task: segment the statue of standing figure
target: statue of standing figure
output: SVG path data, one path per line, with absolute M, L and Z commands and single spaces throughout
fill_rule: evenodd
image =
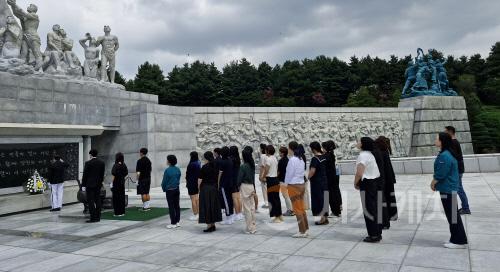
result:
M 70 69 L 80 69 L 80 74 L 81 72 L 81 64 L 77 56 L 76 55 L 73 51 L 74 41 L 68 37 L 64 29 L 60 29 L 60 31 L 59 32 L 62 38 L 62 43 L 63 57 L 64 61 Z
M 101 67 L 100 71 L 101 81 L 108 81 L 107 72 L 107 67 L 109 64 L 109 81 L 113 84 L 115 80 L 116 52 L 119 48 L 119 42 L 117 37 L 110 34 L 111 29 L 108 25 L 104 26 L 104 31 L 105 35 L 98 38 L 96 42 L 97 46 L 102 45 L 101 56 Z
M 86 33 L 85 38 L 79 40 L 80 45 L 84 48 L 85 55 L 84 66 L 83 64 L 84 70 L 84 76 L 97 79 L 98 77 L 99 52 L 101 52 L 97 46 L 97 41 L 89 34 L 91 33 Z M 88 45 L 86 44 L 87 40 L 89 43 Z
M 13 16 L 7 16 L 6 21 L 6 26 L 0 28 L 0 58 L 20 58 L 20 52 L 23 40 L 22 37 L 22 30 L 15 20 Z
M 32 4 L 28 5 L 27 11 L 22 10 L 16 3 L 16 0 L 7 0 L 7 3 L 11 6 L 13 13 L 21 22 L 23 33 L 23 40 L 21 48 L 21 58 L 27 62 L 25 63 L 30 63 L 31 55 L 33 56 L 35 64 L 34 66 L 36 71 L 40 70 L 42 66 L 43 62 L 42 58 L 42 54 L 40 50 L 41 42 L 40 38 L 37 32 L 39 25 L 40 21 L 37 14 L 38 9 L 36 5 Z

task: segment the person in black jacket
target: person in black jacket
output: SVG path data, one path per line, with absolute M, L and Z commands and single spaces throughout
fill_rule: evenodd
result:
M 105 169 L 105 165 L 103 161 L 97 158 L 98 150 L 92 149 L 89 153 L 91 159 L 85 163 L 83 175 L 82 180 L 82 191 L 85 191 L 87 195 L 87 201 L 89 208 L 90 216 L 90 220 L 86 221 L 88 223 L 100 222 L 101 212 L 101 206 L 102 204 L 100 194 L 101 189 L 103 185 Z
M 61 210 L 63 202 L 63 190 L 64 192 L 63 183 L 65 180 L 65 171 L 69 166 L 69 164 L 63 161 L 59 155 L 55 155 L 53 161 L 49 167 L 48 179 L 50 184 L 51 190 L 51 204 L 52 208 L 49 210 L 52 212 Z
M 465 192 L 463 187 L 462 180 L 465 169 L 463 155 L 460 143 L 456 137 L 456 129 L 452 126 L 447 126 L 445 132 L 449 134 L 452 138 L 452 147 L 453 153 L 456 157 L 458 163 L 459 175 L 459 185 L 457 193 L 461 201 L 462 208 L 459 209 L 459 213 L 463 215 L 466 214 L 471 214 L 471 213 L 466 192 Z
M 340 178 L 336 168 L 336 158 L 334 152 L 336 145 L 334 141 L 330 140 L 322 143 L 322 148 L 324 149 L 326 161 L 326 171 L 328 183 L 329 199 L 329 203 L 332 215 L 340 218 L 342 209 L 342 197 L 339 185 L 339 180 Z
M 389 212 L 388 211 L 389 204 L 386 198 L 385 190 L 387 181 L 386 182 L 385 163 L 384 157 L 382 152 L 374 141 L 374 149 L 372 153 L 375 158 L 379 170 L 380 176 L 377 182 L 377 193 L 382 196 L 382 199 L 378 199 L 377 208 L 382 210 L 382 220 L 378 220 L 378 224 L 380 225 L 380 229 L 386 230 L 390 228 Z
M 383 160 L 383 170 L 385 177 L 385 181 L 383 191 L 387 206 L 387 211 L 388 218 L 392 221 L 396 221 L 398 217 L 397 203 L 395 193 L 394 185 L 396 182 L 396 178 L 390 157 L 392 150 L 390 144 L 390 140 L 384 136 L 380 136 L 375 140 L 375 144 L 380 152 L 382 156 Z
M 192 206 L 193 216 L 190 217 L 189 220 L 194 221 L 198 221 L 199 217 L 199 190 L 198 181 L 200 173 L 201 167 L 201 163 L 198 154 L 195 150 L 190 153 L 190 161 L 187 167 L 186 174 L 186 186 L 191 200 Z
M 120 217 L 125 215 L 125 200 L 126 196 L 125 195 L 125 179 L 128 174 L 128 169 L 124 161 L 124 155 L 121 153 L 117 153 L 115 156 L 115 163 L 112 169 L 112 174 L 113 178 L 111 192 L 112 190 L 112 197 L 114 213 L 114 216 Z

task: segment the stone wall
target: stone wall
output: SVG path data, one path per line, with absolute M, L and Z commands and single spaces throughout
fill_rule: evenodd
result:
M 148 156 L 153 164 L 152 186 L 160 186 L 163 172 L 166 167 L 166 156 L 172 154 L 178 158 L 178 166 L 182 168 L 186 167 L 189 160 L 189 153 L 195 149 L 195 139 L 193 119 L 193 114 L 191 110 L 187 108 L 166 106 L 149 104 L 142 104 L 121 109 L 121 125 L 119 131 L 107 131 L 100 135 L 92 138 L 92 146 L 101 151 L 101 156 L 106 162 L 107 169 L 106 172 L 109 178 L 114 159 L 114 155 L 118 152 L 124 153 L 126 162 L 130 173 L 134 173 L 136 162 L 139 157 L 139 152 L 140 148 L 145 147 L 149 150 Z M 132 174 L 133 180 L 136 176 Z
M 260 143 L 268 143 L 276 145 L 287 145 L 290 141 L 294 140 L 307 145 L 313 141 L 319 141 L 334 140 L 338 146 L 336 153 L 340 160 L 354 158 L 359 152 L 356 148 L 356 140 L 363 136 L 376 137 L 382 135 L 390 138 L 394 154 L 399 157 L 406 157 L 410 151 L 414 112 L 412 108 L 296 108 L 292 107 L 286 108 L 256 107 L 257 108 L 229 107 L 214 108 L 210 107 L 194 107 L 198 151 L 204 151 L 225 145 L 235 145 L 239 147 L 250 145 L 257 151 Z
M 401 100 L 398 106 L 404 108 L 413 108 L 415 111 L 415 120 L 409 156 L 414 157 L 428 156 L 434 154 L 435 149 L 434 144 L 437 133 L 444 131 L 446 126 L 455 126 L 457 133 L 457 138 L 461 143 L 464 154 L 473 154 L 472 141 L 468 119 L 465 101 L 463 97 L 453 96 L 455 97 L 420 96 Z
M 101 125 L 105 127 L 120 129 L 120 107 L 124 107 L 139 104 L 158 104 L 157 96 L 148 94 L 128 92 L 120 85 L 94 81 L 86 81 L 71 79 L 63 79 L 46 76 L 18 76 L 7 73 L 0 72 L 0 123 L 58 124 L 75 125 Z

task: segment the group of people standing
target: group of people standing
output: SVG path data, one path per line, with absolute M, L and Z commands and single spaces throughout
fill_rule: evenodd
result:
M 382 240 L 382 230 L 390 228 L 390 220 L 397 220 L 397 210 L 394 189 L 395 177 L 390 158 L 390 144 L 387 138 L 381 136 L 375 140 L 368 137 L 362 137 L 358 143 L 358 147 L 361 151 L 357 159 L 354 186 L 360 192 L 366 226 L 368 235 L 363 242 L 375 243 Z M 432 190 L 439 192 L 444 211 L 448 222 L 451 235 L 449 240 L 444 243 L 444 247 L 454 249 L 465 248 L 467 244 L 467 236 L 460 216 L 464 214 L 470 214 L 467 197 L 462 185 L 462 176 L 464 172 L 464 163 L 460 144 L 455 136 L 455 128 L 449 125 L 445 130 L 437 135 L 435 144 L 440 150 L 434 164 L 434 175 L 430 186 Z M 462 208 L 458 209 L 457 195 L 461 197 Z
M 310 144 L 311 151 L 314 155 L 311 159 L 308 175 L 306 177 L 306 159 L 304 146 L 291 141 L 287 147 L 279 147 L 279 161 L 276 155 L 276 148 L 272 145 L 260 144 L 260 151 L 258 179 L 263 193 L 264 201 L 262 208 L 268 209 L 271 223 L 278 224 L 284 222 L 284 216 L 296 216 L 298 223 L 299 231 L 294 237 L 308 237 L 308 224 L 306 210 L 311 209 L 316 219 L 315 225 L 324 225 L 329 223 L 328 216 L 341 216 L 342 206 L 342 198 L 339 186 L 339 172 L 337 171 L 334 151 L 336 147 L 334 141 L 327 141 L 322 144 L 315 142 Z M 254 149 L 249 146 L 244 147 L 240 154 L 237 146 L 216 148 L 204 153 L 202 158 L 203 164 L 199 161 L 197 152 L 191 152 L 189 164 L 186 173 L 186 185 L 191 199 L 193 215 L 189 218 L 208 225 L 204 232 L 212 232 L 216 230 L 215 223 L 220 222 L 224 225 L 231 225 L 235 221 L 246 220 L 246 233 L 253 234 L 257 231 L 255 214 L 259 212 L 259 201 L 256 191 L 256 165 L 253 157 Z M 287 210 L 283 214 L 280 193 L 284 200 Z M 220 210 L 224 210 L 224 219 Z M 309 185 L 311 198 L 309 198 Z
M 273 145 L 260 144 L 259 172 L 258 177 L 264 198 L 262 208 L 268 209 L 271 223 L 284 223 L 284 216 L 296 216 L 299 231 L 292 237 L 299 238 L 308 237 L 309 224 L 306 211 L 310 209 L 317 225 L 328 225 L 328 217 L 340 216 L 342 212 L 342 197 L 339 185 L 339 173 L 334 152 L 336 145 L 332 140 L 321 143 L 315 141 L 309 144 L 311 155 L 308 172 L 304 146 L 294 141 L 278 149 L 279 159 L 275 156 L 276 150 Z M 253 155 L 254 149 L 246 145 L 240 153 L 236 146 L 218 148 L 204 153 L 201 162 L 196 151 L 190 152 L 190 161 L 185 175 L 187 188 L 191 199 L 193 215 L 189 219 L 208 226 L 203 232 L 216 232 L 216 223 L 231 225 L 235 221 L 246 220 L 246 233 L 253 234 L 257 233 L 256 215 L 259 211 L 259 201 L 256 191 L 256 166 Z M 368 235 L 363 242 L 375 243 L 382 240 L 382 231 L 390 228 L 390 221 L 397 221 L 398 215 L 394 186 L 396 179 L 390 158 L 391 152 L 390 140 L 383 136 L 376 138 L 362 137 L 356 146 L 361 150 L 356 162 L 354 186 L 360 193 L 364 217 Z M 455 127 L 448 126 L 444 132 L 437 134 L 435 145 L 441 150 L 435 161 L 431 189 L 440 193 L 442 203 L 449 225 L 451 236 L 444 246 L 448 248 L 464 248 L 468 242 L 460 215 L 471 213 L 462 183 L 462 176 L 464 172 L 464 163 L 460 144 L 455 136 Z M 89 223 L 99 222 L 101 213 L 101 191 L 104 179 L 105 165 L 97 156 L 97 150 L 93 149 L 89 153 L 91 159 L 85 163 L 82 181 L 82 191 L 86 192 L 90 216 Z M 171 223 L 167 228 L 180 228 L 180 186 L 181 172 L 177 165 L 177 156 L 168 155 L 161 186 L 166 195 Z M 112 170 L 113 207 L 115 216 L 125 216 L 125 179 L 129 173 L 122 153 L 117 153 Z M 142 211 L 150 211 L 151 162 L 147 156 L 148 150 L 142 147 L 136 167 L 137 184 L 137 194 L 141 196 L 143 204 Z M 64 170 L 68 165 L 57 155 L 49 170 L 49 180 L 52 190 L 52 212 L 62 208 L 62 182 L 64 178 Z M 287 209 L 283 214 L 280 193 Z M 457 195 L 461 198 L 462 208 L 458 209 Z M 222 209 L 225 215 L 223 220 Z

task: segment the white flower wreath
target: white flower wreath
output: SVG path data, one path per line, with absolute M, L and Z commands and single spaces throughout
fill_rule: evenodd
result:
M 35 170 L 33 176 L 29 178 L 26 184 L 26 191 L 30 193 L 42 193 L 46 190 L 47 186 L 47 183 L 45 179 Z

